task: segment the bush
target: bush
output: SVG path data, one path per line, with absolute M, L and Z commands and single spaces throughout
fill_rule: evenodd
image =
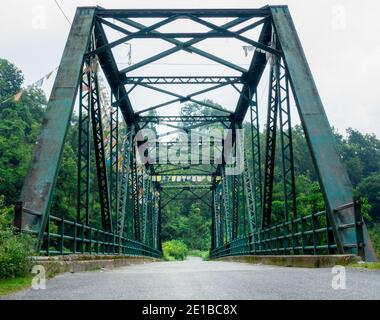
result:
M 4 209 L 2 210 L 0 205 L 0 279 L 5 279 L 9 278 L 22 277 L 26 276 L 30 271 L 31 266 L 32 244 L 32 237 L 26 234 L 15 234 L 14 229 L 9 222 L 9 218 Z
M 185 243 L 181 241 L 177 240 L 169 240 L 171 241 L 167 241 L 162 244 L 163 252 L 164 259 L 168 261 L 175 260 L 183 260 L 187 257 L 188 251 L 188 249 Z

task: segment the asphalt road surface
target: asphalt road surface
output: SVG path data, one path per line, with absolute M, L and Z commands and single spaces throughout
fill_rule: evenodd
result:
M 380 300 L 380 272 L 346 268 L 346 289 L 334 290 L 332 286 L 333 274 L 331 268 L 314 269 L 279 267 L 227 262 L 205 262 L 197 258 L 192 258 L 183 262 L 159 262 L 128 266 L 112 270 L 102 270 L 72 274 L 68 273 L 59 275 L 47 281 L 45 290 L 28 289 L 7 297 L 7 299 L 145 299 L 154 300 L 158 299 L 169 300 L 174 299 L 225 300 L 278 299 L 282 300 L 291 299 L 375 299 Z

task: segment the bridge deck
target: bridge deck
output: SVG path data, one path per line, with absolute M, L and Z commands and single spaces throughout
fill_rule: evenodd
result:
M 380 299 L 380 272 L 362 271 L 355 269 L 347 268 L 346 275 L 346 290 L 333 290 L 332 285 L 333 276 L 331 268 L 312 269 L 280 267 L 215 261 L 205 262 L 195 257 L 183 262 L 160 262 L 135 265 L 108 271 L 107 270 L 69 274 L 64 274 L 47 281 L 46 289 L 37 291 L 29 289 L 7 298 L 14 299 L 144 299 L 161 299 L 165 300 L 178 299 L 198 299 L 202 300 L 213 299 L 217 300 L 228 299 L 278 299 L 282 300 L 291 299 L 320 299 L 324 300 L 337 299 Z

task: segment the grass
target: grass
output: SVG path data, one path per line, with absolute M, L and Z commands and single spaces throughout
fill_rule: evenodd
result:
M 31 284 L 32 277 L 28 276 L 26 277 L 20 277 L 8 279 L 1 279 L 0 282 L 0 296 L 3 296 L 11 294 L 26 288 L 30 286 Z
M 350 265 L 351 267 L 358 268 L 362 268 L 370 270 L 380 270 L 380 262 L 374 262 L 372 263 L 368 262 L 364 262 L 366 263 L 354 264 Z

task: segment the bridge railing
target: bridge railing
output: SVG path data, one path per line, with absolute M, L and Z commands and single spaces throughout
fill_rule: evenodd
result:
M 79 254 L 101 254 L 147 256 L 158 258 L 162 258 L 162 251 L 154 249 L 150 246 L 144 243 L 122 237 L 112 232 L 107 232 L 103 230 L 59 217 L 53 215 L 49 215 L 49 220 L 44 234 L 44 238 L 40 253 L 42 255 L 56 255 Z M 37 234 L 37 231 L 28 231 L 33 234 Z M 52 230 L 55 225 L 57 228 L 57 230 Z
M 300 217 L 281 223 L 277 224 L 265 229 L 259 230 L 250 235 L 241 237 L 212 250 L 210 254 L 211 258 L 215 258 L 228 256 L 251 255 L 306 255 L 335 254 L 337 247 L 333 239 L 332 229 L 328 222 L 326 211 L 315 213 Z

